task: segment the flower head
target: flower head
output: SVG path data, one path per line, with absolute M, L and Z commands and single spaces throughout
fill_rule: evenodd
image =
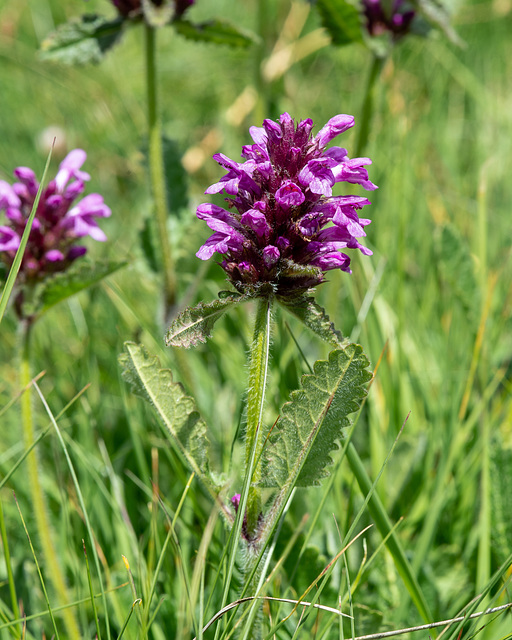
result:
M 143 4 L 142 0 L 111 0 L 112 3 L 123 17 L 130 18 L 139 16 L 142 12 L 143 8 Z M 174 0 L 174 18 L 178 18 L 182 16 L 185 11 L 192 5 L 194 4 L 195 0 Z M 159 8 L 165 4 L 165 0 L 149 0 L 154 7 Z
M 370 36 L 378 36 L 389 32 L 395 40 L 403 36 L 410 30 L 411 24 L 415 16 L 415 12 L 411 5 L 405 0 L 392 0 L 392 3 L 387 6 L 380 0 L 362 0 L 363 8 L 367 29 Z
M 97 225 L 96 218 L 108 217 L 112 214 L 110 208 L 104 204 L 102 196 L 98 194 L 91 194 L 74 204 L 75 199 L 84 191 L 84 182 L 90 179 L 90 175 L 80 169 L 86 158 L 86 152 L 80 149 L 75 149 L 69 153 L 60 165 L 58 173 L 42 192 L 20 268 L 20 282 L 40 281 L 49 273 L 65 270 L 72 261 L 86 253 L 86 247 L 75 244 L 80 239 L 88 235 L 99 241 L 106 241 L 106 235 Z M 39 186 L 35 173 L 28 167 L 17 167 L 13 173 L 18 180 L 11 185 L 5 181 L 0 181 L 0 212 L 4 209 L 8 224 L 0 226 L 0 259 L 9 266 L 12 264 L 33 205 Z
M 228 171 L 221 179 L 206 190 L 207 195 L 225 191 L 228 210 L 211 203 L 200 204 L 196 213 L 214 232 L 195 255 L 206 261 L 216 252 L 223 255 L 222 266 L 237 291 L 271 291 L 283 296 L 306 290 L 324 281 L 324 272 L 336 268 L 350 273 L 350 258 L 339 250 L 356 248 L 368 256 L 372 252 L 360 244 L 358 238 L 366 236 L 364 228 L 371 220 L 358 218 L 357 211 L 370 202 L 366 197 L 351 195 L 333 195 L 332 187 L 339 182 L 359 184 L 369 191 L 377 188 L 369 179 L 365 166 L 372 163 L 368 158 L 349 158 L 346 149 L 338 147 L 325 148 L 333 139 L 353 126 L 354 118 L 348 115 L 336 115 L 315 136 L 311 135 L 313 123 L 309 118 L 296 124 L 287 112 L 277 122 L 265 120 L 262 128 L 251 127 L 250 131 L 254 144 L 243 147 L 243 163 L 236 163 L 220 153 L 213 158 Z

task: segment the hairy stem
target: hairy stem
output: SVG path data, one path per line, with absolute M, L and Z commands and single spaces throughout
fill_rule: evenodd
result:
M 61 604 L 66 605 L 70 603 L 64 576 L 60 566 L 56 549 L 52 539 L 52 528 L 47 514 L 45 498 L 40 481 L 39 465 L 36 448 L 26 458 L 29 488 L 33 512 L 45 562 L 46 574 L 52 584 Z M 23 320 L 21 330 L 21 347 L 20 384 L 23 389 L 31 383 L 30 357 L 30 346 L 31 320 Z M 31 395 L 31 389 L 27 388 L 21 398 L 21 410 L 24 444 L 27 449 L 34 444 L 34 428 Z M 61 611 L 68 638 L 79 640 L 81 636 L 75 617 L 71 609 L 66 607 Z
M 263 441 L 261 430 L 268 370 L 272 298 L 258 300 L 258 307 L 254 330 L 254 334 L 250 357 L 249 389 L 247 399 L 246 465 L 246 474 L 250 473 L 249 480 L 251 484 L 248 496 L 246 515 L 246 528 L 248 537 L 252 538 L 257 529 L 261 508 L 261 491 L 256 485 L 261 477 L 261 456 Z
M 164 287 L 164 309 L 165 321 L 169 315 L 176 300 L 176 281 L 171 248 L 167 229 L 168 207 L 162 141 L 161 119 L 158 107 L 156 57 L 156 29 L 145 23 L 145 49 L 148 127 L 149 165 L 150 181 L 155 210 L 156 221 L 162 264 Z

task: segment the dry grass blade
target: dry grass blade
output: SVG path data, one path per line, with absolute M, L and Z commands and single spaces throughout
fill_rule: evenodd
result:
M 454 624 L 456 623 L 507 610 L 512 608 L 512 603 L 507 603 L 507 604 L 492 608 L 479 612 L 474 613 L 468 616 L 462 616 L 423 625 L 390 631 L 356 637 L 354 640 L 379 640 L 409 633 L 431 629 Z
M 341 612 L 337 609 L 324 605 L 297 600 L 267 596 L 250 596 L 248 597 L 241 598 L 227 605 L 217 612 L 203 628 L 201 633 L 203 633 L 213 624 L 226 613 L 244 603 L 256 600 L 274 601 L 294 604 L 294 610 L 300 605 L 307 607 L 311 606 L 312 607 L 330 612 L 344 617 L 351 618 L 349 615 Z

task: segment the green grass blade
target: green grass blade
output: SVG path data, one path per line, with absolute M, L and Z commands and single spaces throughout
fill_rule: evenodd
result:
M 85 524 L 89 538 L 97 572 L 101 590 L 104 608 L 105 623 L 107 632 L 107 638 L 110 640 L 110 629 L 108 608 L 101 570 L 100 562 L 95 544 L 95 540 L 89 518 L 88 513 L 75 470 L 61 432 L 55 419 L 37 383 L 33 383 L 35 388 L 55 430 L 61 447 L 64 453 L 82 511 Z
M 90 600 L 94 615 L 96 630 L 96 634 L 97 640 L 101 640 L 101 635 L 96 605 L 94 596 L 93 592 L 91 574 L 88 559 L 85 542 L 86 541 L 82 540 L 83 547 L 87 573 L 89 590 L 90 594 Z
M 49 600 L 44 581 L 37 558 L 36 554 L 31 541 L 30 535 L 27 528 L 20 508 L 15 494 L 13 493 L 16 504 L 22 523 L 24 529 L 27 536 L 30 548 L 32 553 L 39 577 L 44 596 L 52 623 L 53 628 L 55 633 L 55 637 L 59 640 L 59 636 L 58 631 Z
M 432 622 L 432 616 L 428 604 L 397 536 L 392 532 L 387 541 L 387 547 L 392 556 L 398 571 L 421 617 L 427 622 Z M 372 490 L 372 484 L 364 466 L 354 446 L 350 443 L 346 452 L 347 460 L 363 494 L 367 496 Z M 379 496 L 373 492 L 368 502 L 368 509 L 381 535 L 385 537 L 393 531 L 393 526 Z

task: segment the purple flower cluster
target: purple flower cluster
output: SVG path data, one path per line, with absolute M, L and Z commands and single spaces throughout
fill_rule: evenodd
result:
M 415 11 L 409 3 L 403 0 L 393 0 L 388 9 L 381 0 L 362 0 L 363 8 L 363 13 L 365 17 L 367 30 L 371 36 L 378 36 L 386 33 L 391 33 L 394 38 L 398 39 L 407 33 L 415 16 Z
M 222 266 L 235 288 L 241 292 L 271 291 L 282 296 L 304 291 L 324 281 L 324 272 L 336 268 L 350 273 L 350 258 L 339 249 L 359 249 L 363 254 L 371 255 L 371 251 L 360 244 L 357 239 L 366 236 L 364 228 L 371 220 L 358 218 L 357 210 L 370 203 L 367 198 L 355 195 L 333 195 L 332 188 L 338 182 L 359 184 L 369 191 L 378 188 L 369 180 L 365 165 L 372 164 L 369 158 L 349 158 L 346 149 L 336 146 L 326 149 L 330 141 L 353 126 L 354 118 L 348 115 L 336 115 L 312 138 L 313 121 L 305 119 L 296 125 L 288 113 L 283 113 L 278 123 L 265 119 L 262 128 L 251 127 L 250 132 L 255 144 L 242 147 L 244 162 L 238 163 L 221 154 L 213 155 L 214 159 L 229 172 L 220 180 L 208 188 L 205 193 L 214 194 L 224 191 L 231 197 L 226 198 L 230 211 L 211 203 L 200 204 L 196 213 L 214 232 L 196 254 L 200 259 L 207 260 L 216 252 L 223 254 Z
M 141 14 L 142 10 L 142 4 L 141 0 L 111 0 L 112 4 L 116 7 L 120 14 L 125 17 L 135 17 Z M 174 18 L 180 17 L 190 6 L 194 4 L 195 0 L 174 0 Z M 164 0 L 149 0 L 155 7 L 159 7 L 164 4 Z
M 73 261 L 87 252 L 86 247 L 75 244 L 77 240 L 90 235 L 94 240 L 105 241 L 107 237 L 98 226 L 95 219 L 111 216 L 111 209 L 105 205 L 101 195 L 92 193 L 73 205 L 75 200 L 84 190 L 84 182 L 90 179 L 90 175 L 80 170 L 86 158 L 86 152 L 78 148 L 69 153 L 60 165 L 57 175 L 42 192 L 20 269 L 21 282 L 42 280 L 45 274 L 64 270 Z M 28 167 L 18 167 L 13 172 L 18 181 L 11 184 L 0 179 L 0 213 L 3 209 L 8 220 L 8 225 L 0 227 L 0 257 L 8 266 L 12 264 L 33 205 L 39 186 L 35 173 Z

